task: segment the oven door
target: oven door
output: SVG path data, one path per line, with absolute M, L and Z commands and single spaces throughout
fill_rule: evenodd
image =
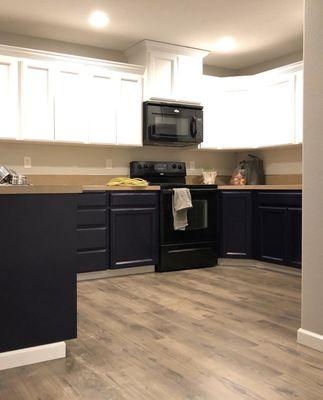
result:
M 217 240 L 217 189 L 198 188 L 200 189 L 190 189 L 192 200 L 193 208 L 188 210 L 188 225 L 185 231 L 175 231 L 173 225 L 172 202 L 173 191 L 170 189 L 162 189 L 161 208 L 161 236 L 162 244 L 176 244 L 191 243 L 214 242 Z
M 146 142 L 150 143 L 163 142 L 191 143 L 193 144 L 199 142 L 202 119 L 202 110 L 165 105 L 155 105 L 147 104 L 146 115 Z

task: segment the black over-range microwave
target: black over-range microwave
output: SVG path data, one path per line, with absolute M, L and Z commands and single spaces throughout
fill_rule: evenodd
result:
M 147 145 L 185 146 L 196 145 L 203 141 L 203 107 L 201 106 L 151 102 L 143 102 L 143 143 Z

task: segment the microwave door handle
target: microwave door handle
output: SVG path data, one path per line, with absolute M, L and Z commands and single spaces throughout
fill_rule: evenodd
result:
M 191 135 L 194 139 L 196 137 L 197 133 L 197 120 L 195 116 L 193 116 L 191 120 L 190 127 Z

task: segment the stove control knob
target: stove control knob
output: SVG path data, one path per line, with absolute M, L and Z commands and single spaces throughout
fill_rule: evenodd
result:
M 182 165 L 180 163 L 178 166 L 178 169 L 182 170 L 180 169 L 182 169 Z
M 148 164 L 144 164 L 144 168 L 147 169 L 148 168 Z
M 140 164 L 139 163 L 137 167 L 139 170 L 142 169 L 142 165 Z
M 175 165 L 174 163 L 172 166 L 173 169 L 176 169 L 177 167 L 176 163 Z

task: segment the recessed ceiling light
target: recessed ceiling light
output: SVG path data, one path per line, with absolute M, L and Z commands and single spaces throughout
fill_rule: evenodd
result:
M 223 52 L 223 53 L 232 51 L 233 50 L 237 47 L 236 41 L 233 37 L 229 36 L 227 36 L 220 38 L 215 44 L 214 51 Z
M 108 25 L 109 21 L 110 21 L 108 16 L 105 12 L 101 11 L 93 11 L 89 17 L 89 22 L 93 27 L 98 28 L 102 28 Z

